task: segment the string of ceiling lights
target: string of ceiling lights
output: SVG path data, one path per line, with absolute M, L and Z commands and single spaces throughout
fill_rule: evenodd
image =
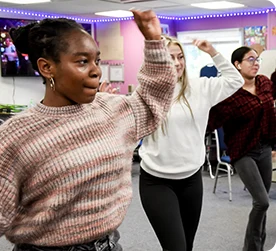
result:
M 78 22 L 92 23 L 105 22 L 112 22 L 132 20 L 134 18 L 133 17 L 111 18 L 94 19 L 90 19 L 78 17 L 68 16 L 55 14 L 51 14 L 45 13 L 20 10 L 5 8 L 0 8 L 0 13 L 16 14 L 17 15 L 23 16 L 34 17 L 38 19 L 51 18 L 67 18 L 72 19 Z M 256 15 L 267 14 L 270 12 L 276 12 L 276 8 L 271 8 L 269 9 L 265 9 L 252 11 L 234 12 L 230 13 L 210 14 L 190 16 L 181 16 L 183 17 L 177 16 L 159 16 L 158 14 L 158 18 L 162 19 L 180 21 L 191 20 L 211 18 L 219 18 L 234 17 L 245 16 Z

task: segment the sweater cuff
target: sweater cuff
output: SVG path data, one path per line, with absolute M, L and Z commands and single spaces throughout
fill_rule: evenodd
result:
M 226 59 L 219 53 L 218 53 L 213 57 L 212 58 L 213 60 L 216 65 L 218 65 L 224 62 L 225 62 Z
M 166 62 L 167 64 L 169 53 L 166 45 L 166 41 L 163 37 L 161 40 L 145 40 L 144 55 L 145 53 L 145 61 L 153 63 L 159 63 L 159 65 L 161 61 L 163 63 Z
M 219 56 L 221 54 L 218 52 L 211 58 L 213 59 Z

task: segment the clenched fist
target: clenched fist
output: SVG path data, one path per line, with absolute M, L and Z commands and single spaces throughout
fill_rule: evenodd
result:
M 150 10 L 146 11 L 131 10 L 134 16 L 134 19 L 138 27 L 145 38 L 147 40 L 160 40 L 161 38 L 161 31 L 160 22 L 156 15 L 153 11 Z

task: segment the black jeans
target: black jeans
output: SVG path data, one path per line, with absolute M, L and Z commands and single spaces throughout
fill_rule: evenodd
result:
M 251 195 L 253 200 L 253 207 L 249 215 L 249 218 L 245 236 L 243 251 L 263 251 L 266 235 L 266 213 L 269 206 L 269 199 L 268 194 L 271 186 L 272 174 L 272 150 L 271 146 L 267 144 L 263 144 L 259 143 L 255 148 L 251 150 L 248 154 L 235 162 L 234 161 L 234 166 L 242 181 L 247 189 Z
M 87 243 L 83 244 L 79 244 L 67 246 L 55 246 L 57 247 L 49 246 L 39 246 L 28 244 L 16 244 L 13 250 L 14 251 L 121 251 L 123 250 L 120 244 L 118 244 L 118 239 L 119 241 L 120 236 L 119 232 L 117 230 L 112 233 L 100 239 Z
M 140 183 L 140 196 L 142 204 L 148 218 L 163 249 L 169 251 L 191 251 L 193 247 L 194 238 L 197 230 L 201 212 L 202 204 L 203 187 L 202 182 L 201 170 L 200 170 L 192 176 L 188 178 L 180 180 L 174 180 L 158 178 L 147 173 L 141 168 Z

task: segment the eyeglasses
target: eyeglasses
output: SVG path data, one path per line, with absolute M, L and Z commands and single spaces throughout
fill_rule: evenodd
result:
M 257 58 L 251 57 L 249 57 L 244 59 L 241 61 L 246 61 L 250 63 L 250 64 L 252 67 L 255 63 L 256 61 L 259 65 L 261 63 L 262 59 L 258 57 Z

